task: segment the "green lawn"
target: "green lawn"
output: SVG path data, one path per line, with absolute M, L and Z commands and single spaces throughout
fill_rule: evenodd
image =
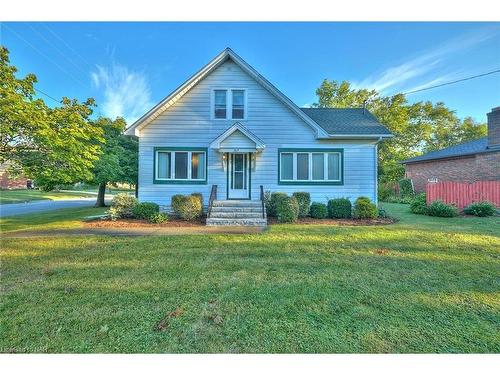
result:
M 363 227 L 276 225 L 259 235 L 204 235 L 124 238 L 99 236 L 17 239 L 2 239 L 1 312 L 0 346 L 3 351 L 54 352 L 426 352 L 500 352 L 500 218 L 434 218 L 409 214 L 407 205 L 385 204 L 385 209 L 402 220 L 395 225 Z M 4 230 L 66 226 L 79 226 L 78 218 L 97 211 L 86 209 L 52 213 L 44 218 L 25 217 L 26 222 L 1 222 Z
M 37 200 L 49 200 L 66 199 L 86 197 L 96 197 L 96 194 L 91 192 L 81 192 L 57 191 L 45 192 L 37 190 L 30 190 L 20 189 L 18 190 L 0 190 L 0 204 L 20 203 L 32 201 Z

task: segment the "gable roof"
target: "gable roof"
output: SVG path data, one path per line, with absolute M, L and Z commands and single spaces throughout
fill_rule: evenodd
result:
M 375 116 L 366 109 L 362 108 L 302 108 L 300 109 L 311 118 L 327 132 L 330 136 L 353 136 L 370 136 L 391 137 L 392 135 L 390 131 L 377 121 Z
M 489 152 L 500 151 L 498 148 L 494 149 L 488 149 L 488 138 L 484 137 L 479 139 L 456 145 L 452 146 L 439 150 L 434 151 L 412 158 L 405 160 L 401 162 L 403 164 L 447 158 L 457 157 L 471 155 L 479 153 Z
M 239 66 L 243 70 L 258 82 L 286 106 L 316 131 L 317 137 L 327 137 L 328 135 L 321 126 L 320 126 L 309 117 L 294 103 L 252 67 L 242 59 L 233 51 L 229 48 L 227 48 L 219 54 L 199 71 L 189 79 L 161 101 L 154 107 L 126 129 L 126 134 L 133 135 L 138 135 L 138 132 L 159 115 L 178 100 L 199 82 L 223 63 L 229 59 Z
M 257 150 L 261 150 L 265 148 L 265 145 L 263 141 L 247 129 L 246 129 L 241 123 L 237 122 L 213 141 L 210 144 L 210 148 L 214 148 L 216 149 L 221 148 L 221 143 L 234 133 L 237 131 L 239 131 L 253 142 L 255 143 L 255 147 Z

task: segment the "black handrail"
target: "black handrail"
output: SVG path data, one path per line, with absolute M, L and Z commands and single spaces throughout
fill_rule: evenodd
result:
M 263 185 L 260 185 L 260 197 L 262 209 L 262 218 L 265 218 L 265 213 L 266 213 L 265 209 L 264 192 Z
M 217 199 L 217 185 L 212 185 L 209 201 L 207 216 L 209 218 L 211 214 L 212 209 L 213 201 Z

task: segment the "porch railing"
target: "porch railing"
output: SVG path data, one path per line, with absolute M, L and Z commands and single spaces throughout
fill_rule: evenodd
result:
M 260 185 L 260 196 L 262 211 L 262 218 L 265 218 L 266 216 L 265 203 L 265 199 L 263 185 Z
M 212 185 L 209 201 L 208 206 L 207 218 L 210 218 L 213 204 L 213 201 L 217 199 L 217 185 Z

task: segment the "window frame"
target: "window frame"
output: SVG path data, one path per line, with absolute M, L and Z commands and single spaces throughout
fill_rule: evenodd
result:
M 278 185 L 344 185 L 344 148 L 278 148 Z M 323 163 L 324 173 L 324 180 L 312 180 L 312 155 L 317 153 L 324 153 Z M 293 157 L 292 168 L 293 176 L 293 180 L 285 180 L 281 178 L 281 153 L 292 153 Z M 302 153 L 308 153 L 308 180 L 297 180 L 297 155 Z M 332 154 L 331 153 L 339 155 L 339 174 L 340 178 L 336 180 L 328 180 L 328 154 Z
M 208 176 L 208 148 L 204 147 L 154 147 L 153 154 L 153 183 L 156 184 L 207 184 Z M 188 152 L 187 175 L 188 178 L 184 179 L 175 179 L 175 152 Z M 205 153 L 205 158 L 204 179 L 191 179 L 192 169 L 192 152 L 197 153 Z M 170 161 L 170 174 L 171 178 L 158 178 L 158 154 L 161 152 L 171 152 Z
M 248 97 L 246 88 L 236 87 L 213 87 L 211 90 L 210 116 L 211 120 L 218 121 L 229 121 L 227 120 L 242 121 L 247 120 L 248 116 Z M 226 91 L 226 118 L 215 118 L 215 92 L 220 90 Z M 243 91 L 244 100 L 243 101 L 243 118 L 233 118 L 233 91 Z

